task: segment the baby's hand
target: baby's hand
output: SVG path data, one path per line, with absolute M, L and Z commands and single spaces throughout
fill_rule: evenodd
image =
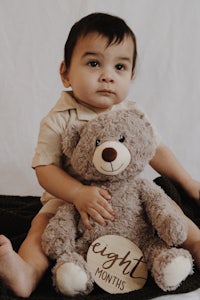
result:
M 200 182 L 196 180 L 192 179 L 187 181 L 187 184 L 185 184 L 184 188 L 190 197 L 194 199 L 197 203 L 199 206 L 200 204 Z
M 114 212 L 111 206 L 108 202 L 111 198 L 110 194 L 105 189 L 94 186 L 92 186 L 82 185 L 76 192 L 76 196 L 74 201 L 73 202 L 80 214 L 83 222 L 86 227 L 86 228 L 91 229 L 92 227 L 89 221 L 89 216 L 91 217 L 102 226 L 106 226 L 106 219 L 109 220 L 113 220 L 114 218 Z

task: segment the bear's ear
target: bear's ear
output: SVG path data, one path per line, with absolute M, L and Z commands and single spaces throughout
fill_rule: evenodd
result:
M 84 124 L 79 122 L 72 123 L 74 124 L 68 126 L 68 127 L 62 136 L 62 152 L 69 158 L 71 157 L 74 150 L 80 139 L 80 134 Z

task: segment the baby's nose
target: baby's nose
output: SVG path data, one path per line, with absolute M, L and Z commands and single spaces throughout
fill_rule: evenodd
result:
M 108 83 L 110 82 L 114 82 L 114 77 L 111 72 L 107 71 L 105 71 L 101 74 L 100 79 L 100 81 Z

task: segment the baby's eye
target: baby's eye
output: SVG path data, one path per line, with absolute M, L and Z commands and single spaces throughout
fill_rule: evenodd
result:
M 96 146 L 99 146 L 100 144 L 100 139 L 97 139 L 96 142 Z
M 122 71 L 125 70 L 125 66 L 122 64 L 117 64 L 115 67 L 116 69 L 121 71 L 122 69 Z
M 119 142 L 123 143 L 125 141 L 125 137 L 122 135 L 120 135 Z
M 88 65 L 94 68 L 96 67 L 100 67 L 98 66 L 100 65 L 98 61 L 90 61 L 89 60 Z

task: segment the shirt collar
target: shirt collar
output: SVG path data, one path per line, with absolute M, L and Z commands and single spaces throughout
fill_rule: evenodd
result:
M 89 121 L 93 119 L 98 115 L 97 113 L 90 109 L 77 102 L 73 95 L 72 91 L 63 91 L 61 94 L 61 96 L 53 110 L 55 111 L 62 112 L 72 110 L 76 110 L 77 112 L 78 120 Z M 136 103 L 131 101 L 130 103 L 127 99 L 122 102 L 118 104 L 113 106 L 111 110 L 113 110 L 127 108 L 131 105 L 131 106 Z
M 54 109 L 56 111 L 61 112 L 68 111 L 74 109 L 77 111 L 78 119 L 81 120 L 87 120 L 85 121 L 91 120 L 98 115 L 97 114 L 97 113 L 84 106 L 77 102 L 73 96 L 71 91 L 63 91 L 61 94 L 61 96 L 56 105 Z

